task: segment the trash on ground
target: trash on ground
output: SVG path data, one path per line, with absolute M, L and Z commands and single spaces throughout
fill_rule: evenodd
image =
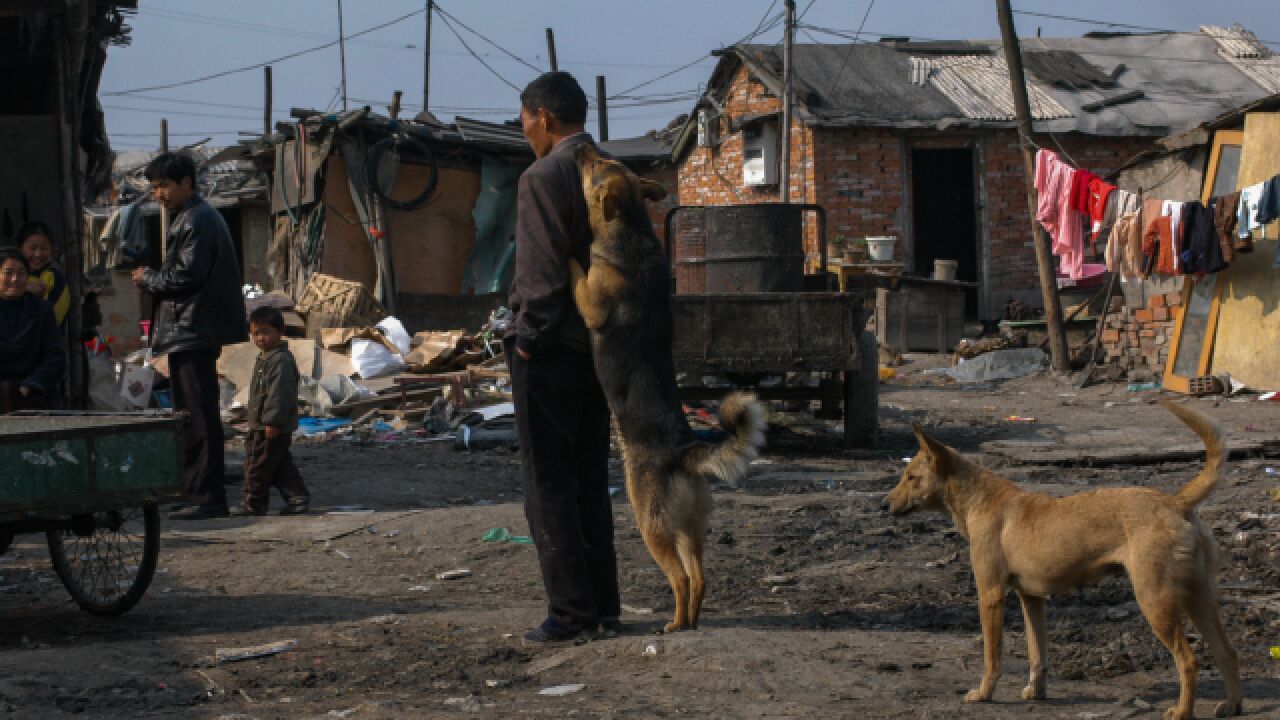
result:
M 422 584 L 408 587 L 408 591 L 413 592 L 428 592 L 431 586 L 428 584 Z
M 1128 384 L 1126 388 L 1128 392 L 1139 392 L 1158 389 L 1162 386 L 1159 382 L 1151 381 L 1153 382 L 1133 383 Z
M 1048 367 L 1048 355 L 1037 348 L 1012 348 L 992 351 L 960 363 L 953 367 L 924 371 L 928 374 L 939 374 L 947 376 L 960 383 L 971 383 L 1025 377 L 1042 371 Z
M 1280 646 L 1272 646 L 1270 649 L 1270 655 L 1273 659 L 1280 660 Z
M 500 688 L 512 686 L 512 681 L 508 679 L 488 679 L 485 681 L 486 687 L 493 688 Z
M 507 542 L 515 544 L 533 544 L 532 538 L 524 535 L 512 535 L 506 527 L 495 527 L 488 530 L 480 539 L 484 542 Z
M 643 655 L 648 656 L 654 656 L 658 655 L 658 649 L 656 644 L 649 644 L 645 646 L 643 651 Z
M 640 614 L 644 615 L 651 614 L 655 611 L 649 608 L 633 606 L 622 603 L 620 607 L 622 611 L 634 614 Z
M 1259 395 L 1258 399 L 1262 401 L 1280 401 L 1280 394 L 1275 391 L 1269 391 L 1271 392 L 1266 392 Z
M 217 663 L 233 662 L 262 657 L 272 656 L 291 649 L 298 645 L 298 639 L 290 639 L 256 646 L 237 648 L 216 648 L 215 657 Z
M 574 683 L 544 688 L 538 692 L 540 695 L 551 696 L 563 696 L 576 693 L 584 689 L 587 685 L 580 683 Z
M 1006 421 L 1011 422 L 1021 422 L 1032 423 L 1036 421 L 1036 418 L 1027 416 L 1011 415 L 1006 418 Z
M 879 381 L 886 381 L 897 377 L 897 373 L 896 369 L 882 366 L 878 370 Z
M 770 585 L 787 585 L 795 582 L 795 580 L 792 576 L 780 575 L 772 575 L 762 578 L 762 583 Z
M 518 438 L 514 427 L 502 428 L 487 428 L 480 426 L 463 426 L 458 429 L 454 443 L 455 449 L 473 452 L 501 448 L 514 449 L 518 447 Z
M 464 568 L 445 571 L 437 573 L 436 578 L 440 580 L 451 580 L 465 578 L 471 576 L 472 572 L 468 569 Z
M 352 559 L 351 558 L 350 554 L 344 551 L 339 549 L 334 549 L 334 554 L 344 559 L 348 560 Z

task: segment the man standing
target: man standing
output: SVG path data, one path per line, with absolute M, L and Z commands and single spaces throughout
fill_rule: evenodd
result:
M 519 178 L 514 281 L 509 300 L 515 317 L 503 342 L 511 372 L 523 471 L 522 475 L 526 517 L 535 543 L 548 605 L 548 618 L 523 636 L 527 644 L 566 642 L 599 628 L 607 632 L 617 631 L 620 606 L 613 538 L 612 505 L 608 489 L 609 411 L 593 367 L 588 332 L 570 294 L 569 259 L 574 259 L 587 268 L 591 234 L 580 172 L 574 157 L 576 147 L 594 142 L 584 128 L 588 100 L 576 80 L 566 72 L 551 72 L 534 79 L 521 94 L 521 127 L 537 159 Z
M 189 520 L 228 516 L 228 508 L 224 486 L 224 440 L 220 414 L 219 391 L 216 363 L 223 345 L 244 341 L 247 336 L 239 263 L 228 227 L 220 214 L 197 193 L 194 161 L 187 155 L 167 153 L 155 157 L 145 169 L 155 200 L 172 212 L 165 258 L 160 269 L 140 268 L 133 272 L 134 284 L 152 294 L 155 302 L 150 341 L 154 354 L 168 354 L 174 408 L 191 414 L 186 440 L 183 476 L 188 505 L 168 515 L 172 519 Z

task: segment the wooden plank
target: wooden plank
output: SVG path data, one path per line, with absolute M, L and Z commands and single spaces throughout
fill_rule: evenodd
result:
M 364 400 L 332 406 L 329 410 L 331 414 L 338 417 L 359 417 L 368 411 L 386 408 L 394 408 L 399 406 L 401 402 L 401 396 L 398 392 Z M 409 402 L 426 402 L 442 395 L 442 388 L 426 388 L 428 389 L 409 390 L 405 395 L 405 399 Z

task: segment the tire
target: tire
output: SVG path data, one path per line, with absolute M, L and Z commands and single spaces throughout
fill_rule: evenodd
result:
M 844 370 L 844 405 L 843 410 L 845 429 L 844 439 L 846 447 L 857 448 L 875 448 L 878 441 L 878 387 L 879 383 L 876 338 L 873 334 L 864 331 L 859 339 L 860 370 Z
M 46 531 L 47 542 L 55 571 L 71 596 L 84 611 L 100 616 L 117 616 L 129 610 L 142 598 L 154 576 L 158 557 L 160 534 L 159 508 L 154 504 L 77 516 L 61 527 Z
M 365 163 L 366 181 L 371 192 L 378 196 L 388 207 L 403 211 L 413 210 L 423 204 L 434 191 L 438 182 L 438 164 L 428 145 L 420 140 L 411 136 L 400 138 L 385 138 L 376 143 L 370 150 Z M 422 190 L 417 196 L 409 200 L 403 201 L 392 198 L 379 184 L 378 170 L 382 157 L 388 150 L 397 149 L 402 144 L 411 147 L 426 158 L 429 171 L 429 177 Z

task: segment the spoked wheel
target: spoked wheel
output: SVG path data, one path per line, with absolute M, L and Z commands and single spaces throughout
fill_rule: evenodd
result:
M 153 578 L 158 558 L 160 527 L 159 510 L 155 504 L 74 516 L 61 527 L 47 532 L 47 540 L 54 567 L 64 586 L 83 610 L 100 616 L 114 616 L 126 612 L 140 600 Z

